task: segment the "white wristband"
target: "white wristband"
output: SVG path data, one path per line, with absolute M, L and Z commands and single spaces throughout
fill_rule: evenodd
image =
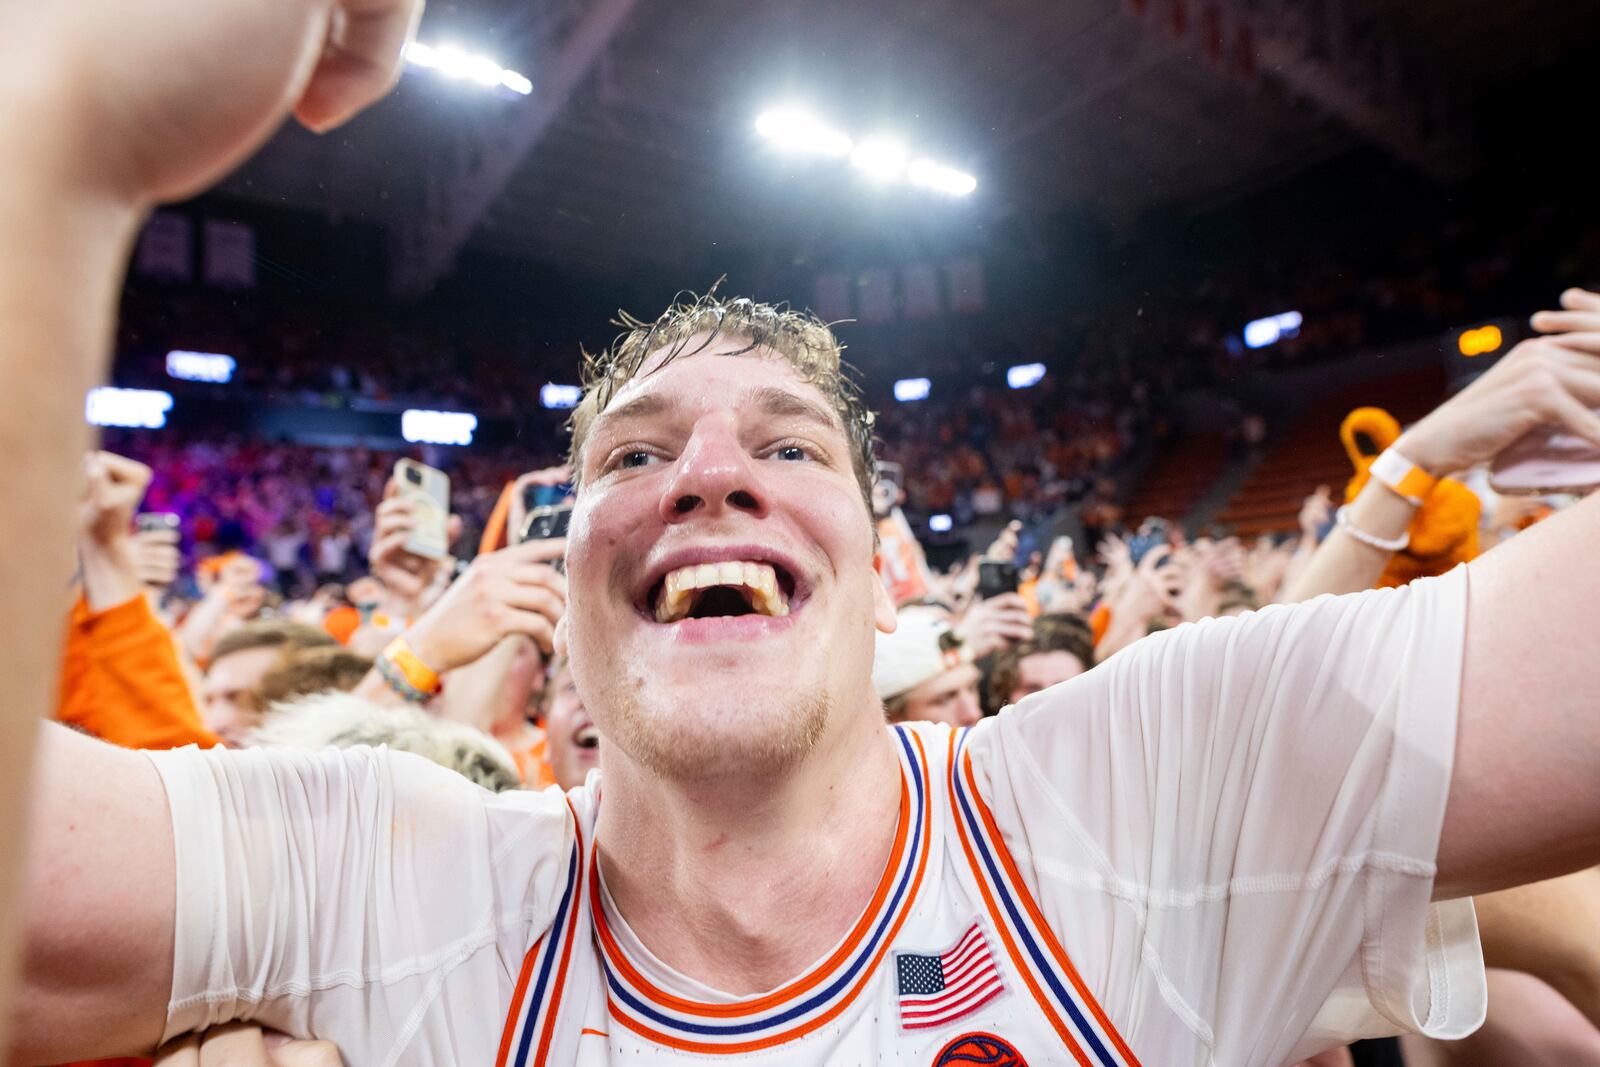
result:
M 1335 512 L 1335 522 L 1336 526 L 1358 541 L 1380 551 L 1395 553 L 1405 550 L 1409 544 L 1409 532 L 1403 532 L 1399 539 L 1387 540 L 1371 534 L 1357 527 L 1348 516 L 1349 506 L 1344 504 Z

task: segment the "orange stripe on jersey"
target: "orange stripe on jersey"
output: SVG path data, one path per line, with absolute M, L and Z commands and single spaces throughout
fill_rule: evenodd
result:
M 581 861 L 585 854 L 581 825 L 569 798 L 567 802 L 571 814 L 576 840 L 577 854 L 579 858 L 575 875 L 577 882 L 571 897 L 572 905 L 567 921 L 567 926 L 561 961 L 549 997 L 549 1017 L 543 1030 L 533 1062 L 534 1067 L 543 1067 L 554 1035 L 554 1017 L 561 1005 L 561 997 L 572 953 L 575 931 L 578 925 L 577 917 L 583 898 L 581 882 L 584 876 L 585 864 Z
M 510 1010 L 506 1022 L 496 1061 L 496 1067 L 505 1067 L 512 1045 L 528 984 L 539 950 L 544 940 L 542 935 L 526 953 L 514 991 Z
M 785 987 L 755 1000 L 729 1004 L 715 1004 L 689 1000 L 672 995 L 652 984 L 634 968 L 623 953 L 605 919 L 600 892 L 600 877 L 590 879 L 591 908 L 595 928 L 612 965 L 639 993 L 658 1004 L 686 1014 L 715 1018 L 728 1018 L 755 1014 L 803 995 L 820 984 L 845 962 L 866 936 L 892 888 L 910 834 L 911 810 L 910 790 L 902 768 L 900 802 L 897 829 L 889 860 L 874 894 L 859 920 L 837 950 L 811 972 Z
M 613 1019 L 647 1040 L 674 1050 L 704 1054 L 741 1054 L 761 1051 L 806 1036 L 835 1019 L 849 1006 L 876 975 L 878 966 L 891 947 L 910 912 L 926 871 L 931 833 L 931 820 L 925 807 L 920 834 L 922 846 L 915 874 L 906 899 L 886 935 L 861 975 L 845 995 L 825 1011 L 791 1030 L 736 1044 L 722 1044 L 686 1040 L 663 1033 L 629 1018 L 616 1004 L 608 989 L 607 995 L 608 1009 Z M 913 733 L 911 737 L 919 752 L 919 772 L 924 784 L 923 797 L 929 797 L 926 754 L 919 736 Z M 902 829 L 907 798 L 902 792 Z
M 1014 891 L 1054 959 L 1118 1051 L 1134 1067 L 1139 1067 L 1139 1061 L 1113 1025 L 1083 980 L 1068 956 L 1055 933 L 1048 924 L 1021 875 L 1006 845 L 990 810 L 977 788 L 973 771 L 970 752 L 964 752 L 962 769 L 973 800 L 993 846 L 1012 884 Z
M 949 795 L 953 818 L 963 850 L 974 873 L 974 878 L 995 927 L 1024 982 L 1063 1043 L 1082 1067 L 1094 1067 L 1032 974 L 1023 953 L 1019 949 L 984 877 L 967 832 L 953 787 Z M 955 768 L 955 744 L 958 731 L 952 730 L 948 736 L 948 767 Z
M 511 1003 L 496 1061 L 496 1067 L 505 1067 L 514 1041 L 528 984 L 545 938 L 541 935 L 525 955 Z M 581 887 L 575 885 L 572 897 L 572 911 L 567 920 L 566 943 L 551 994 L 547 1002 L 552 1004 L 552 1012 L 559 1007 L 559 1000 L 570 958 L 576 921 L 576 910 L 582 899 Z M 584 864 L 580 861 L 584 854 L 581 824 L 569 800 L 567 800 L 577 841 L 577 855 L 581 858 L 574 876 L 581 882 Z M 543 1064 L 554 1028 L 547 1025 L 533 1062 Z M 527 1025 L 534 1025 L 540 1005 L 531 1005 Z

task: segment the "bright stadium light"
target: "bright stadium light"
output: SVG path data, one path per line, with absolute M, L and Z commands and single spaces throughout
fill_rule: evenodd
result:
M 503 68 L 497 62 L 484 56 L 470 53 L 454 45 L 433 46 L 419 42 L 412 42 L 405 47 L 404 55 L 407 62 L 416 68 L 433 70 L 446 78 L 471 81 L 486 88 L 502 87 L 517 94 L 526 96 L 532 92 L 532 82 L 519 72 Z
M 1296 336 L 1303 321 L 1300 311 L 1290 311 L 1248 322 L 1242 333 L 1244 344 L 1251 349 L 1261 348 L 1275 343 L 1281 339 Z
M 931 381 L 926 377 L 902 379 L 895 381 L 893 385 L 893 394 L 895 399 L 900 402 L 908 402 L 926 399 L 929 395 L 931 390 Z
M 166 369 L 169 376 L 181 380 L 222 384 L 230 381 L 236 369 L 236 361 L 230 356 L 222 354 L 175 350 L 166 355 Z
M 930 515 L 927 524 L 929 531 L 939 533 L 948 532 L 952 529 L 953 521 L 949 514 L 941 513 Z
M 166 426 L 167 414 L 173 407 L 173 397 L 164 391 L 107 387 L 98 387 L 90 390 L 86 396 L 85 415 L 87 423 L 99 426 L 156 429 Z
M 1043 363 L 1033 363 L 1009 367 L 1007 371 L 1006 378 L 1008 386 L 1013 389 L 1020 389 L 1029 388 L 1037 384 L 1045 375 L 1046 369 Z
M 403 412 L 401 419 L 401 435 L 407 442 L 445 445 L 470 445 L 479 420 L 475 415 L 468 413 L 414 409 L 409 409 Z
M 917 159 L 907 167 L 907 177 L 912 183 L 953 196 L 967 196 L 977 188 L 977 179 L 971 175 L 928 159 Z
M 850 162 L 872 180 L 883 182 L 893 181 L 901 177 L 906 171 L 908 154 L 899 142 L 886 138 L 874 138 L 859 143 L 850 155 Z
M 540 388 L 540 402 L 545 409 L 570 409 L 576 407 L 581 398 L 581 390 L 578 385 L 548 383 Z
M 778 148 L 785 151 L 840 157 L 849 155 L 854 145 L 850 137 L 828 126 L 816 117 L 801 109 L 784 107 L 765 111 L 756 120 L 755 127 L 758 133 Z

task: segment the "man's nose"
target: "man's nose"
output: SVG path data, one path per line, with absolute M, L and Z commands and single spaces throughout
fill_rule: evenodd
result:
M 768 513 L 768 501 L 758 464 L 740 439 L 731 412 L 706 416 L 697 423 L 687 445 L 676 461 L 673 474 L 660 499 L 660 514 L 667 523 L 682 521 L 690 516 L 708 517 L 730 510 L 742 511 L 758 518 Z

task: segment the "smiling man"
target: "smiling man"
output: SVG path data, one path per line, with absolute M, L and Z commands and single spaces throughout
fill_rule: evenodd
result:
M 349 1064 L 784 1063 L 1277 1065 L 1365 1034 L 1406 1027 L 1458 1035 L 1481 1018 L 1483 989 L 1470 905 L 1447 899 L 1600 863 L 1600 660 L 1589 637 L 1600 572 L 1582 564 L 1600 531 L 1600 500 L 1579 505 L 1441 580 L 1173 629 L 972 729 L 886 724 L 871 683 L 874 632 L 894 625 L 875 567 L 869 498 L 870 421 L 842 377 L 837 343 L 816 320 L 752 302 L 703 300 L 640 326 L 594 366 L 573 429 L 578 489 L 568 554 L 570 600 L 559 629 L 581 699 L 603 734 L 600 777 L 575 791 L 491 795 L 422 760 L 384 751 L 132 753 L 47 727 L 39 747 L 16 1060 L 33 1063 L 126 1052 L 237 1018 L 336 1042 Z M 398 0 L 155 0 L 135 18 L 111 0 L 0 8 L 0 161 L 0 369 L 27 402 L 6 415 L 8 440 L 34 443 L 77 423 L 84 386 L 103 364 L 118 266 L 144 206 L 211 181 L 293 105 L 319 128 L 348 116 L 391 80 L 417 5 Z M 1541 325 L 1562 337 L 1522 346 L 1488 375 L 1521 374 L 1520 407 L 1486 409 L 1476 384 L 1402 438 L 1403 457 L 1433 476 L 1503 447 L 1546 420 L 1600 440 L 1600 296 L 1575 292 Z M 16 557 L 0 594 L 14 619 L 37 617 L 58 585 L 51 531 L 68 526 L 78 442 L 28 453 L 0 528 Z M 17 687 L 8 720 L 37 713 L 49 656 L 26 635 L 0 653 Z M 1407 501 L 1375 482 L 1351 510 L 1352 522 Z M 544 614 L 559 614 L 560 576 L 529 562 Z

